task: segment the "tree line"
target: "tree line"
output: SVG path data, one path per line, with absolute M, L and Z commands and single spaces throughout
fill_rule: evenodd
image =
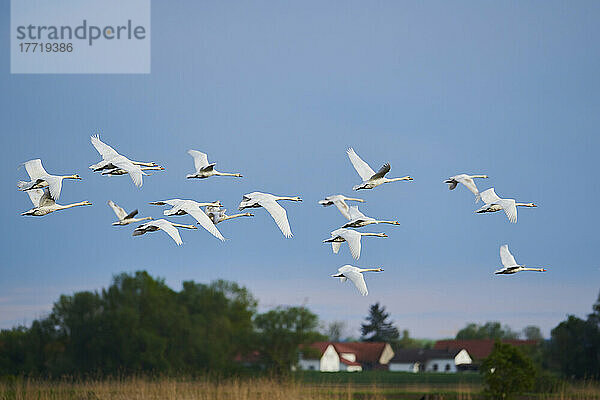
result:
M 154 278 L 144 271 L 117 275 L 108 288 L 96 292 L 85 291 L 59 297 L 48 316 L 33 321 L 30 327 L 21 326 L 0 331 L 0 375 L 26 375 L 49 376 L 96 374 L 160 373 L 165 374 L 199 374 L 211 371 L 225 374 L 239 372 L 246 356 L 254 355 L 253 362 L 261 369 L 284 373 L 296 364 L 300 345 L 322 340 L 343 341 L 344 322 L 320 324 L 317 316 L 305 307 L 277 307 L 263 313 L 258 313 L 256 300 L 247 289 L 233 282 L 218 280 L 208 284 L 185 281 L 180 291 L 173 290 L 161 279 Z M 513 339 L 518 337 L 536 340 L 538 344 L 524 350 L 524 356 L 540 370 L 553 372 L 563 377 L 579 379 L 600 377 L 600 296 L 585 320 L 572 315 L 553 329 L 549 340 L 543 340 L 539 327 L 529 326 L 518 333 L 497 322 L 488 322 L 482 325 L 470 323 L 458 332 L 455 339 Z M 388 341 L 395 349 L 411 347 L 430 347 L 434 341 L 410 338 L 408 330 L 399 331 L 382 305 L 377 303 L 370 306 L 369 313 L 361 327 L 361 341 Z
M 100 292 L 83 291 L 60 297 L 47 317 L 33 321 L 29 329 L 23 326 L 0 331 L 0 375 L 56 376 L 69 375 L 150 373 L 173 374 L 195 374 L 209 372 L 229 373 L 239 368 L 240 363 L 236 361 L 252 351 L 258 351 L 261 356 L 260 362 L 265 368 L 283 371 L 293 363 L 299 345 L 324 338 L 317 330 L 318 317 L 303 307 L 279 307 L 264 313 L 257 313 L 257 302 L 248 290 L 232 282 L 220 280 L 207 284 L 185 281 L 180 292 L 169 288 L 162 279 L 155 279 L 146 272 L 141 271 L 133 274 L 121 274 L 114 277 L 111 285 Z

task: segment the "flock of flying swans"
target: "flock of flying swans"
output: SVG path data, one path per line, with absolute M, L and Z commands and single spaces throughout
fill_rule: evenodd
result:
M 39 158 L 23 163 L 31 181 L 18 181 L 17 188 L 29 195 L 34 207 L 20 215 L 43 216 L 53 212 L 79 206 L 92 205 L 89 200 L 65 205 L 57 204 L 64 179 L 82 179 L 77 175 L 52 175 L 46 172 Z M 345 241 L 353 258 L 359 260 L 361 252 L 361 240 L 363 236 L 388 237 L 385 233 L 362 232 L 349 228 L 359 228 L 374 224 L 401 225 L 397 220 L 379 220 L 365 215 L 355 206 L 349 206 L 346 202 L 365 202 L 365 200 L 337 194 L 328 196 L 318 202 L 325 207 L 334 205 L 348 222 L 331 232 L 330 237 L 322 242 L 331 244 L 333 253 L 337 254 Z M 208 202 L 197 202 L 193 200 L 172 199 L 149 202 L 152 205 L 167 205 L 172 207 L 162 212 L 166 216 L 191 215 L 201 227 L 221 241 L 226 240 L 215 225 L 224 221 L 241 217 L 254 217 L 251 213 L 227 215 L 220 201 Z M 135 186 L 142 187 L 144 176 L 150 175 L 144 171 L 159 171 L 165 168 L 153 162 L 132 161 L 101 141 L 98 135 L 93 135 L 90 141 L 103 159 L 89 167 L 92 171 L 109 176 L 129 175 Z M 489 177 L 482 174 L 472 175 L 460 174 L 451 177 L 444 181 L 451 191 L 461 184 L 474 194 L 476 203 L 481 199 L 485 204 L 474 213 L 491 213 L 503 210 L 511 223 L 517 223 L 517 207 L 536 207 L 535 203 L 520 203 L 513 199 L 501 199 L 492 187 L 480 193 L 473 179 Z M 164 219 L 154 219 L 150 217 L 135 218 L 138 213 L 137 209 L 129 213 L 109 199 L 108 204 L 118 218 L 112 225 L 123 226 L 149 220 L 135 228 L 132 235 L 137 236 L 160 230 L 168 234 L 178 246 L 183 243 L 177 228 L 198 229 L 196 225 L 177 224 Z M 278 202 L 284 200 L 302 202 L 300 197 L 279 196 L 260 192 L 245 193 L 239 205 L 239 211 L 249 208 L 264 208 L 269 213 L 284 236 L 288 238 L 293 236 L 286 211 Z M 354 186 L 353 190 L 373 189 L 383 184 L 398 181 L 413 181 L 412 177 L 385 178 L 392 166 L 387 162 L 376 172 L 360 158 L 353 148 L 349 148 L 346 154 L 363 182 Z M 195 171 L 185 177 L 203 179 L 213 176 L 243 177 L 240 173 L 225 173 L 214 169 L 215 163 L 209 163 L 207 154 L 194 150 L 188 150 L 188 154 L 193 158 Z M 366 296 L 368 292 L 363 272 L 383 272 L 383 267 L 361 269 L 351 265 L 343 265 L 333 276 L 343 282 L 350 280 L 361 295 Z M 529 268 L 517 263 L 506 244 L 500 247 L 500 255 L 503 268 L 496 270 L 494 274 L 512 274 L 523 271 L 545 272 L 546 268 Z

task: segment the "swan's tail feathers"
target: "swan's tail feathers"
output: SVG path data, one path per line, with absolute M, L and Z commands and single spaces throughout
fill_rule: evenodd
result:
M 481 196 L 480 193 L 477 193 L 475 196 L 475 203 L 477 203 L 481 200 Z
M 24 190 L 25 186 L 26 186 L 27 182 L 23 181 L 19 181 L 17 184 L 17 186 L 20 190 Z

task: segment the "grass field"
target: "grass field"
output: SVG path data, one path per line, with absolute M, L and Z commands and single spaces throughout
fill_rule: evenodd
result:
M 89 400 L 186 399 L 219 400 L 302 400 L 306 399 L 317 400 L 379 400 L 396 399 L 416 400 L 424 397 L 428 400 L 482 400 L 481 383 L 456 381 L 433 374 L 427 378 L 429 382 L 418 382 L 418 379 L 405 376 L 401 378 L 385 377 L 378 383 L 367 383 L 367 375 L 363 383 L 351 380 L 360 380 L 357 374 L 348 374 L 340 373 L 321 378 L 313 374 L 297 375 L 291 379 L 281 380 L 262 378 L 219 380 L 162 378 L 158 379 L 136 378 L 105 380 L 90 380 L 75 382 L 65 381 L 50 381 L 30 379 L 0 380 L 0 399 L 29 400 Z M 571 399 L 578 400 L 600 400 L 600 386 L 591 383 L 572 386 L 566 386 L 556 393 L 550 394 L 533 394 L 518 399 L 561 400 Z

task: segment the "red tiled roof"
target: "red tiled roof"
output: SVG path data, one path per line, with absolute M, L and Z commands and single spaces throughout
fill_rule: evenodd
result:
M 360 362 L 378 363 L 386 344 L 385 342 L 347 342 L 345 343 L 332 343 L 338 353 L 352 353 L 356 355 L 356 360 Z
M 473 340 L 445 340 L 437 341 L 434 346 L 434 349 L 454 351 L 455 350 L 466 349 L 470 356 L 475 359 L 485 359 L 492 351 L 495 340 L 491 339 L 475 339 Z M 534 345 L 539 342 L 535 340 L 528 340 L 506 339 L 501 342 L 517 346 L 530 345 Z
M 346 365 L 351 366 L 361 366 L 361 364 L 357 362 L 353 362 L 346 359 L 342 357 L 340 357 L 340 362 Z

